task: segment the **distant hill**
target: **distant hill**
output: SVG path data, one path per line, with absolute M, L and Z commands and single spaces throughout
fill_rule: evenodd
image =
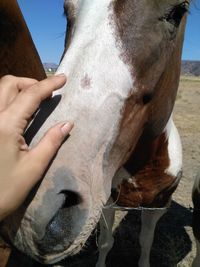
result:
M 182 63 L 181 74 L 183 75 L 187 75 L 200 76 L 200 61 L 195 61 L 183 60 Z
M 187 75 L 200 76 L 200 61 L 195 61 L 183 60 L 182 63 L 181 70 L 181 74 L 183 75 Z M 45 71 L 50 72 L 55 72 L 57 70 L 58 66 L 58 64 L 52 63 L 43 63 L 43 64 Z
M 52 63 L 43 63 L 44 68 L 55 68 L 53 69 L 58 68 L 58 64 Z
M 54 74 L 56 71 L 58 67 L 58 65 L 54 63 L 43 63 L 43 67 L 44 67 L 46 73 L 49 73 Z

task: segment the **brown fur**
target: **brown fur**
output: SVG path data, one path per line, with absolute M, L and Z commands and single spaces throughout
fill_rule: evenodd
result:
M 160 207 L 165 206 L 168 202 L 172 193 L 174 192 L 178 184 L 179 179 L 177 179 L 165 173 L 165 171 L 169 166 L 169 159 L 167 149 L 168 143 L 164 136 L 161 132 L 164 128 L 169 118 L 176 97 L 177 77 L 180 71 L 177 58 L 180 54 L 181 49 L 177 49 L 174 53 L 173 59 L 177 61 L 177 63 L 172 60 L 161 77 L 157 85 L 153 99 L 150 100 L 148 107 L 148 118 L 146 121 L 144 132 L 139 141 L 133 153 L 126 166 L 133 178 L 133 183 L 123 182 L 119 189 L 120 193 L 118 201 L 118 205 L 135 207 L 139 206 L 156 207 Z M 176 65 L 176 68 L 172 74 L 171 68 Z M 166 103 L 166 99 L 168 99 L 168 103 Z M 171 100 L 168 95 L 168 93 L 171 97 Z M 117 198 L 115 194 L 115 199 Z
M 10 250 L 9 246 L 7 246 L 0 238 L 0 267 L 6 267 L 7 262 L 8 264 L 8 259 L 10 255 L 11 250 Z
M 151 17 L 146 16 L 145 13 L 140 13 L 145 11 L 145 5 L 142 11 L 138 9 L 137 1 L 133 1 L 125 0 L 126 1 L 115 0 L 113 5 L 115 17 L 114 18 L 116 24 L 117 30 L 117 36 L 122 42 L 122 48 L 124 52 L 122 52 L 122 57 L 124 62 L 129 64 L 130 66 L 134 66 L 133 75 L 138 77 L 136 79 L 142 80 L 146 74 L 157 61 L 159 61 L 161 49 L 161 47 L 151 47 L 151 42 L 149 42 L 149 38 L 151 38 L 149 34 L 153 29 L 147 29 L 148 25 L 151 25 Z M 140 25 L 138 28 L 133 29 L 135 23 L 138 23 L 139 19 L 143 18 L 142 20 L 143 26 Z M 166 41 L 160 44 L 160 46 L 165 45 Z M 145 55 L 144 51 L 150 52 Z M 143 38 L 140 37 L 143 32 Z
M 16 0 L 1 0 L 0 3 L 0 67 L 0 78 L 4 75 L 10 74 L 18 76 L 33 78 L 40 80 L 44 79 L 46 76 L 40 59 L 33 42 L 30 34 Z
M 161 135 L 153 140 L 146 135 L 143 135 L 140 139 L 131 157 L 125 166 L 127 170 L 131 175 L 130 181 L 124 180 L 118 189 L 119 196 L 115 193 L 115 199 L 118 198 L 118 204 L 122 206 L 137 207 L 141 206 L 146 207 L 161 207 L 166 206 L 169 201 L 171 195 L 177 187 L 178 183 L 178 179 L 169 175 L 165 173 L 165 171 L 169 165 L 169 160 L 167 148 L 168 144 L 164 134 Z
M 178 184 L 180 176 L 176 177 L 169 175 L 165 172 L 169 165 L 168 146 L 168 142 L 163 131 L 171 115 L 175 100 L 179 81 L 177 78 L 180 74 L 181 57 L 183 38 L 178 34 L 183 32 L 185 26 L 186 16 L 183 20 L 177 33 L 174 37 L 173 41 L 176 45 L 170 58 L 165 58 L 166 63 L 163 70 L 156 69 L 154 65 L 162 55 L 159 53 L 164 49 L 162 46 L 167 44 L 167 40 L 161 41 L 159 49 L 155 51 L 150 48 L 148 40 L 151 36 L 146 35 L 145 39 L 140 37 L 141 32 L 149 32 L 146 30 L 139 32 L 133 32 L 132 27 L 137 16 L 141 16 L 148 20 L 149 18 L 144 16 L 144 14 L 138 14 L 136 2 L 125 0 L 126 1 L 115 0 L 113 6 L 115 15 L 114 17 L 117 27 L 116 35 L 121 41 L 122 60 L 133 68 L 133 75 L 136 79 L 136 87 L 138 87 L 138 91 L 137 95 L 131 97 L 137 105 L 141 115 L 136 121 L 142 121 L 143 128 L 139 127 L 142 134 L 133 135 L 137 144 L 130 158 L 125 166 L 130 173 L 132 178 L 128 181 L 124 180 L 114 195 L 115 201 L 118 197 L 118 204 L 124 206 L 136 207 L 140 206 L 153 207 L 163 207 L 168 203 L 172 193 L 174 192 Z M 147 80 L 151 80 L 153 76 L 151 72 L 153 68 L 155 73 L 160 73 L 160 77 L 154 88 L 149 88 L 145 85 Z M 146 55 L 141 55 L 141 51 L 145 51 L 143 48 L 144 44 L 146 50 L 154 52 L 147 53 L 148 58 L 145 58 Z M 131 129 L 133 127 L 126 122 L 126 125 L 121 125 L 126 129 Z M 126 117 L 126 121 L 131 115 L 132 111 L 129 109 Z M 152 25 L 146 22 L 144 25 Z M 137 44 L 132 42 L 133 38 Z M 138 43 L 142 40 L 143 43 Z
M 159 44 L 151 47 L 152 39 L 157 32 L 154 32 L 150 29 L 141 27 L 147 27 L 152 24 L 149 20 L 153 18 L 141 14 L 137 7 L 136 1 L 126 1 L 115 0 L 113 5 L 114 13 L 115 34 L 116 36 L 118 46 L 120 46 L 122 60 L 132 68 L 132 74 L 135 81 L 134 85 L 138 91 L 137 99 L 144 99 L 145 95 L 150 97 L 148 103 L 151 102 L 148 121 L 149 129 L 155 137 L 161 134 L 172 112 L 177 92 L 179 80 L 181 60 L 182 47 L 184 35 L 183 34 L 186 21 L 186 16 L 184 17 L 178 30 L 173 40 L 169 39 L 164 35 Z M 173 44 L 174 46 L 172 56 L 164 55 L 163 51 L 167 50 L 167 46 Z M 143 18 L 140 26 L 133 31 L 134 24 L 141 20 L 137 17 Z M 162 57 L 163 61 L 162 67 L 156 64 Z M 160 76 L 154 78 L 155 74 L 159 74 Z M 153 32 L 154 35 L 150 35 L 149 33 Z M 154 79 L 157 84 L 153 84 Z M 144 24 L 143 20 L 147 20 Z M 149 85 L 152 84 L 152 89 Z M 144 51 L 147 51 L 145 55 Z

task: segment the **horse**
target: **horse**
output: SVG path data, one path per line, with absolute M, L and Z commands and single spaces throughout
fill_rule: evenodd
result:
M 110 0 L 65 0 L 64 5 L 65 13 L 68 19 L 64 53 L 57 73 L 66 73 L 69 82 L 55 94 L 52 99 L 44 102 L 34 120 L 25 133 L 26 140 L 32 147 L 39 140 L 49 126 L 60 120 L 74 121 L 75 126 L 68 139 L 62 146 L 45 173 L 42 181 L 33 189 L 25 203 L 16 212 L 1 223 L 1 234 L 14 246 L 34 259 L 45 264 L 51 264 L 78 253 L 82 248 L 101 217 L 102 212 L 107 213 L 108 233 L 104 231 L 105 226 L 102 226 L 102 234 L 99 239 L 100 253 L 97 266 L 104 266 L 106 254 L 112 245 L 111 230 L 113 219 L 113 211 L 104 209 L 107 202 L 112 200 L 116 205 L 135 208 L 144 207 L 142 214 L 142 228 L 140 238 L 142 250 L 139 267 L 150 267 L 149 255 L 156 224 L 170 204 L 171 197 L 181 178 L 182 154 L 180 138 L 172 117 L 172 112 L 179 82 L 181 57 L 187 13 L 191 2 L 171 0 L 162 1 Z
M 197 173 L 193 187 L 192 196 L 193 203 L 194 207 L 192 224 L 193 232 L 194 236 L 196 240 L 196 256 L 193 262 L 193 263 L 192 267 L 197 267 L 199 266 L 200 258 L 200 229 L 199 225 L 200 219 L 200 168 L 198 172 L 199 173 Z
M 7 0 L 2 0 L 0 4 L 0 48 L 1 46 L 0 55 L 0 77 L 10 74 L 12 75 L 33 78 L 40 80 L 45 79 L 46 75 L 37 51 L 34 44 L 20 9 L 18 5 L 16 0 L 6 1 Z

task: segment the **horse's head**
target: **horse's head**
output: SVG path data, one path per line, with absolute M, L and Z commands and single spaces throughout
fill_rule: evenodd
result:
M 3 231 L 16 247 L 42 262 L 51 263 L 79 252 L 97 223 L 101 214 L 102 208 L 110 196 L 112 179 L 117 171 L 127 160 L 134 149 L 141 135 L 145 131 L 154 138 L 162 133 L 171 114 L 178 85 L 180 66 L 180 61 L 185 23 L 185 15 L 189 5 L 188 1 L 182 0 L 122 0 L 65 0 L 65 10 L 68 16 L 68 37 L 66 41 L 66 48 L 58 72 L 64 72 L 68 78 L 67 84 L 54 96 L 54 100 L 46 102 L 42 109 L 48 111 L 57 99 L 62 95 L 60 102 L 33 138 L 32 145 L 39 140 L 49 126 L 57 121 L 66 120 L 74 121 L 75 125 L 70 137 L 62 146 L 45 175 L 43 180 L 37 189 L 27 201 L 27 207 L 23 207 L 13 216 L 7 219 L 3 225 Z M 31 127 L 36 128 L 36 123 Z

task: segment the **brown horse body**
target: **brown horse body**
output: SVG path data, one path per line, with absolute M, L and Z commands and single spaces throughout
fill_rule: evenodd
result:
M 36 49 L 20 9 L 18 5 L 16 0 L 9 0 L 11 1 L 2 0 L 0 3 L 0 61 L 0 77 L 8 74 L 25 77 L 34 78 L 38 80 L 43 80 L 46 76 L 43 67 Z

